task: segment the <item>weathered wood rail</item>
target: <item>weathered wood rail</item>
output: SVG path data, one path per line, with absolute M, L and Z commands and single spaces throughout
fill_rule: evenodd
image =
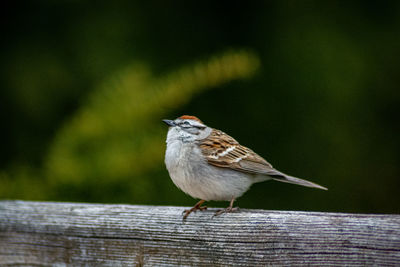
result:
M 181 221 L 183 207 L 117 205 L 14 201 L 0 201 L 0 265 L 57 266 L 73 265 L 140 266 L 215 266 L 226 265 L 243 266 L 272 265 L 287 266 L 291 265 L 340 266 L 362 265 L 367 266 L 400 266 L 400 215 L 373 215 L 336 213 L 245 210 L 212 218 L 213 210 L 191 214 L 185 222 Z

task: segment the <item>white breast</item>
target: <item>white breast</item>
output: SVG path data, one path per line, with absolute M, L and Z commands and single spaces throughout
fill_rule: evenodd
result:
M 208 164 L 202 155 L 200 149 L 194 143 L 184 143 L 177 139 L 168 141 L 165 157 L 165 163 L 171 178 L 175 185 L 183 191 L 192 197 L 207 200 L 224 200 L 228 201 L 241 195 L 246 192 L 253 182 L 252 176 L 225 168 L 216 167 Z

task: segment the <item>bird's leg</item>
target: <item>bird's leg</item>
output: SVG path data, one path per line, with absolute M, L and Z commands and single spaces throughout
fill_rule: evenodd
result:
M 192 207 L 192 208 L 188 210 L 184 210 L 183 213 L 184 213 L 183 220 L 185 220 L 188 216 L 190 213 L 195 212 L 198 210 L 202 211 L 207 209 L 207 206 L 201 206 L 205 201 L 206 200 L 201 200 L 195 204 L 196 205 Z
M 230 200 L 230 204 L 227 208 L 219 210 L 213 215 L 213 217 L 216 216 L 220 215 L 224 213 L 228 213 L 237 211 L 238 209 L 238 207 L 233 207 L 233 204 L 235 200 L 235 198 L 232 198 L 231 202 Z

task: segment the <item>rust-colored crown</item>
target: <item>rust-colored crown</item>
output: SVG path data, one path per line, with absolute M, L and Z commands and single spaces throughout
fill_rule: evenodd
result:
M 202 123 L 202 121 L 196 117 L 194 116 L 186 115 L 182 115 L 184 116 L 179 117 L 179 119 L 188 119 L 197 121 L 201 123 Z

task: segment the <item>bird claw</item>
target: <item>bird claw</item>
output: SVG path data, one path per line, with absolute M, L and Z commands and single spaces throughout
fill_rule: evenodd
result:
M 224 213 L 229 213 L 238 211 L 239 208 L 237 207 L 226 207 L 228 208 L 217 210 L 216 213 L 212 216 L 214 217 L 218 216 Z
M 184 220 L 188 217 L 190 213 L 195 212 L 199 210 L 202 211 L 207 210 L 207 206 L 194 206 L 194 207 L 188 210 L 184 210 L 182 213 L 182 216 L 184 213 L 183 220 Z

